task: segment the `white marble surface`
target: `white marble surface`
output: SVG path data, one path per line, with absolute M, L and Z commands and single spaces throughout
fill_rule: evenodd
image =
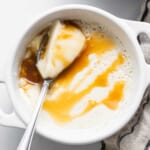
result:
M 140 11 L 143 0 L 86 0 L 6 0 L 4 1 L 0 0 L 0 20 L 1 18 L 0 25 L 0 48 L 1 52 L 0 59 L 0 78 L 4 70 L 7 66 L 7 56 L 13 52 L 15 43 L 29 22 L 35 17 L 42 12 L 54 6 L 63 4 L 68 3 L 83 3 L 93 5 L 104 9 L 111 12 L 119 17 L 123 17 L 127 19 L 136 19 L 140 16 Z M 100 143 L 97 143 L 89 145 L 79 146 L 70 146 L 57 143 L 51 141 L 43 138 L 39 135 L 35 135 L 32 146 L 32 150 L 100 150 Z M 16 150 L 16 147 L 22 135 L 23 131 L 24 130 L 5 127 L 0 127 L 0 150 Z M 7 112 L 11 112 L 13 108 L 6 89 L 5 85 L 0 84 L 0 106 Z

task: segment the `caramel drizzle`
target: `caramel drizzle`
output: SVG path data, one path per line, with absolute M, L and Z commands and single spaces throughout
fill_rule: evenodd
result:
M 55 94 L 59 89 L 59 87 L 63 88 L 64 90 L 60 93 L 53 99 L 49 99 L 45 100 L 43 107 L 52 117 L 55 121 L 61 123 L 65 123 L 70 121 L 73 119 L 86 114 L 97 106 L 101 104 L 103 104 L 109 108 L 112 109 L 116 109 L 119 103 L 123 96 L 123 92 L 125 84 L 125 82 L 124 81 L 120 81 L 115 83 L 113 88 L 105 99 L 98 102 L 91 100 L 90 99 L 87 105 L 82 112 L 74 116 L 70 115 L 71 110 L 73 109 L 75 105 L 79 102 L 89 93 L 96 87 L 104 87 L 108 86 L 108 77 L 112 72 L 116 71 L 118 66 L 123 64 L 124 62 L 124 58 L 123 56 L 120 52 L 117 57 L 107 69 L 102 73 L 95 78 L 95 79 L 88 87 L 77 93 L 75 91 L 80 85 L 81 81 L 82 83 L 86 77 L 87 76 L 93 71 L 89 70 L 86 75 L 81 78 L 78 82 L 73 90 L 70 90 L 68 87 L 72 81 L 72 80 L 77 73 L 81 71 L 89 65 L 89 63 L 88 56 L 93 53 L 95 53 L 99 56 L 103 55 L 103 54 L 108 51 L 112 51 L 110 50 L 115 47 L 115 45 L 112 40 L 107 37 L 101 37 L 102 35 L 93 34 L 87 41 L 87 46 L 79 58 L 74 62 L 72 66 L 68 69 L 59 77 L 54 86 L 51 90 L 50 94 Z M 115 97 L 115 95 L 120 95 L 120 97 Z
M 69 87 L 75 75 L 87 67 L 89 64 L 88 55 L 95 53 L 100 59 L 102 55 L 107 52 L 113 50 L 111 49 L 115 48 L 115 44 L 113 40 L 104 34 L 103 33 L 99 34 L 94 33 L 92 36 L 87 39 L 87 43 L 85 48 L 83 52 L 81 53 L 80 57 L 78 57 L 68 69 L 63 72 L 55 82 L 49 92 L 50 97 L 46 99 L 43 105 L 43 109 L 48 112 L 53 119 L 57 122 L 62 123 L 66 123 L 78 117 L 82 116 L 86 114 L 96 107 L 103 104 L 104 105 L 108 108 L 113 110 L 117 109 L 118 106 L 123 97 L 125 84 L 125 81 L 119 81 L 115 83 L 114 84 L 112 88 L 104 99 L 97 101 L 96 101 L 92 99 L 88 100 L 87 104 L 83 110 L 79 114 L 73 115 L 70 114 L 73 108 L 89 93 L 95 88 L 98 87 L 105 87 L 109 85 L 108 78 L 111 73 L 116 71 L 118 67 L 119 66 L 123 64 L 125 60 L 122 54 L 123 53 L 119 53 L 117 57 L 105 71 L 100 74 L 96 76 L 95 80 L 91 83 L 85 88 L 78 92 L 76 92 L 76 90 L 89 74 L 90 74 L 94 71 L 92 69 L 87 72 L 86 75 L 82 76 L 80 80 L 78 82 L 73 89 L 70 89 Z M 24 60 L 21 67 L 20 77 L 23 77 L 30 81 L 30 79 L 33 83 L 33 74 L 30 72 L 34 71 L 35 64 L 30 66 Z M 35 83 L 40 82 L 42 82 L 38 79 L 34 81 Z M 63 91 L 59 92 L 57 92 L 61 89 Z M 27 66 L 25 65 L 23 64 L 27 64 Z

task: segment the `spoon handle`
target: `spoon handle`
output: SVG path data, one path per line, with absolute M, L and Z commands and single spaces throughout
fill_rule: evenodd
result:
M 35 131 L 35 127 L 38 116 L 42 106 L 44 100 L 49 86 L 52 81 L 53 80 L 44 80 L 41 91 L 39 97 L 35 110 L 34 110 L 32 118 L 26 129 L 22 138 L 18 146 L 17 150 L 30 150 L 31 145 L 33 137 Z

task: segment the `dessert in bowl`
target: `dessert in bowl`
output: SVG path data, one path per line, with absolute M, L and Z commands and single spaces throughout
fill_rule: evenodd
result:
M 46 97 L 37 125 L 37 132 L 48 138 L 61 142 L 72 144 L 81 144 L 95 142 L 110 136 L 123 127 L 133 115 L 139 106 L 143 93 L 148 83 L 149 66 L 145 62 L 136 38 L 136 33 L 122 20 L 102 10 L 93 7 L 82 5 L 68 5 L 52 9 L 41 16 L 29 26 L 17 45 L 15 53 L 11 60 L 6 83 L 7 83 L 10 95 L 12 99 L 16 112 L 25 123 L 29 121 L 39 93 L 42 80 L 40 73 L 37 69 L 35 57 L 41 41 L 45 32 L 50 33 L 56 21 L 59 22 L 62 26 L 64 33 L 60 35 L 56 42 L 57 44 L 57 52 L 50 56 L 53 58 L 49 60 L 48 64 L 41 65 L 43 70 L 46 65 L 51 66 L 50 72 L 53 73 L 53 69 L 61 69 L 61 66 L 65 65 L 70 58 L 72 51 L 76 51 L 79 45 L 83 48 L 82 52 L 69 68 L 60 74 L 53 83 Z M 69 45 L 69 56 L 64 58 L 62 46 L 64 48 L 64 43 Z M 77 42 L 73 45 L 70 40 L 70 33 L 74 33 L 77 32 Z M 81 46 L 81 42 L 85 37 L 85 44 Z M 60 62 L 56 62 L 54 58 L 60 58 Z M 51 33 L 48 38 L 52 38 Z M 84 37 L 80 38 L 82 33 Z
M 20 92 L 26 101 L 32 105 L 36 104 L 41 86 L 42 80 L 41 74 L 38 70 L 38 66 L 47 75 L 48 73 L 51 77 L 55 76 L 55 72 L 61 71 L 61 67 L 66 65 L 70 58 L 79 49 L 83 49 L 81 53 L 68 69 L 61 73 L 61 75 L 57 77 L 50 88 L 42 108 L 49 114 L 49 122 L 51 125 L 54 121 L 56 126 L 58 125 L 69 128 L 84 128 L 95 127 L 102 128 L 103 125 L 107 124 L 111 117 L 115 117 L 116 109 L 121 109 L 121 105 L 126 102 L 133 87 L 134 73 L 132 60 L 130 56 L 120 40 L 98 24 L 87 23 L 81 20 L 62 20 L 64 21 L 56 21 L 52 22 L 48 29 L 41 32 L 27 45 L 27 49 L 20 68 L 19 79 Z M 45 34 L 49 34 L 45 49 L 49 49 L 51 56 L 48 58 L 43 58 L 44 61 L 39 63 L 41 65 L 36 64 L 36 58 L 37 52 L 40 47 L 40 44 Z M 58 23 L 64 22 L 61 28 L 63 31 L 59 30 L 59 36 L 50 34 L 54 28 L 57 30 Z M 54 41 L 53 48 L 48 41 L 52 41 L 54 36 L 56 37 Z M 108 115 L 109 117 L 103 118 L 103 116 Z M 84 40 L 82 33 L 85 37 Z M 78 36 L 74 36 L 75 33 Z M 46 56 L 46 54 L 41 54 Z

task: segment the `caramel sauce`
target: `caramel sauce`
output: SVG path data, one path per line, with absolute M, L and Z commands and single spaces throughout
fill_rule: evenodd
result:
M 20 75 L 19 73 L 20 78 L 24 78 L 30 83 L 34 83 L 32 84 L 36 83 L 40 83 L 42 82 L 42 78 L 40 74 L 37 69 L 35 63 L 36 65 L 36 58 L 35 54 L 31 54 L 30 57 L 27 58 L 23 60 L 23 61 L 20 68 L 21 68 L 20 71 Z
M 123 95 L 123 91 L 125 86 L 125 82 L 123 81 L 119 81 L 115 83 L 113 88 L 109 93 L 107 97 L 102 100 L 101 100 L 98 102 L 93 100 L 89 100 L 87 105 L 84 110 L 83 110 L 81 114 L 77 115 L 79 116 L 83 115 L 87 113 L 93 109 L 95 107 L 101 104 L 103 104 L 109 108 L 113 110 L 117 109 L 119 103 L 122 99 Z
M 73 35 L 69 33 L 71 32 L 75 32 L 73 31 L 77 30 L 77 28 L 71 25 L 65 25 L 62 30 L 61 33 L 57 38 L 57 40 L 61 40 L 68 39 Z
M 98 35 L 94 35 L 87 41 L 87 46 L 79 58 L 64 72 L 61 75 L 56 81 L 50 92 L 50 95 L 58 95 L 54 98 L 50 98 L 45 100 L 43 107 L 52 117 L 55 121 L 61 123 L 65 123 L 70 121 L 89 112 L 89 111 L 93 109 L 97 106 L 101 104 L 103 104 L 107 107 L 111 109 L 116 109 L 123 96 L 123 90 L 125 85 L 124 81 L 117 82 L 115 83 L 113 88 L 105 99 L 98 102 L 97 102 L 93 100 L 89 100 L 87 105 L 85 109 L 80 113 L 76 115 L 70 115 L 71 110 L 89 93 L 95 88 L 98 87 L 104 87 L 108 85 L 108 78 L 111 73 L 115 71 L 116 71 L 117 67 L 123 64 L 124 62 L 124 58 L 123 56 L 120 52 L 117 57 L 107 69 L 95 78 L 95 79 L 92 83 L 82 90 L 76 93 L 76 89 L 81 85 L 79 84 L 86 78 L 85 74 L 81 81 L 80 79 L 78 82 L 75 87 L 71 90 L 69 87 L 74 76 L 83 69 L 87 67 L 89 63 L 88 58 L 89 55 L 93 53 L 97 54 L 99 56 L 112 49 L 115 45 L 112 40 L 107 37 L 103 38 L 100 38 L 102 37 Z M 93 70 L 89 70 L 86 75 L 88 76 L 92 71 Z M 63 87 L 63 91 L 59 93 L 57 93 L 61 87 L 62 89 Z
M 117 109 L 118 106 L 123 97 L 124 89 L 125 85 L 125 81 L 119 81 L 115 83 L 113 87 L 105 98 L 96 102 L 94 99 L 89 99 L 85 107 L 79 114 L 71 115 L 71 112 L 76 105 L 88 94 L 96 87 L 105 87 L 109 85 L 108 78 L 111 73 L 116 71 L 118 67 L 124 63 L 124 58 L 122 53 L 119 53 L 116 59 L 112 62 L 110 66 L 104 70 L 101 74 L 97 75 L 95 79 L 88 86 L 81 90 L 77 92 L 76 90 L 80 85 L 93 70 L 89 70 L 78 82 L 73 89 L 70 89 L 70 85 L 73 79 L 76 75 L 78 73 L 84 69 L 88 67 L 89 63 L 88 55 L 95 54 L 99 56 L 99 58 L 108 51 L 111 51 L 116 46 L 114 41 L 109 37 L 104 35 L 104 33 L 98 34 L 94 32 L 87 40 L 86 47 L 78 58 L 73 62 L 71 66 L 62 73 L 55 81 L 49 92 L 49 97 L 45 101 L 43 105 L 43 109 L 48 112 L 55 121 L 59 123 L 66 123 L 78 117 L 82 116 L 86 114 L 96 107 L 103 104 L 108 108 L 113 110 Z M 25 78 L 31 82 L 36 83 L 40 83 L 42 80 L 40 75 L 36 68 L 35 63 L 35 56 L 31 56 L 30 58 L 24 59 L 21 66 L 20 77 Z M 59 55 L 60 59 L 63 59 L 62 56 Z
M 70 83 L 75 75 L 79 72 L 81 71 L 89 65 L 89 61 L 88 56 L 93 53 L 98 54 L 96 55 L 100 56 L 106 52 L 109 51 L 111 51 L 112 48 L 115 48 L 115 44 L 113 40 L 110 38 L 106 36 L 103 36 L 103 33 L 98 33 L 100 34 L 94 33 L 89 38 L 88 36 L 87 42 L 85 48 L 82 52 L 80 56 L 74 61 L 70 67 L 63 72 L 57 80 L 56 85 L 59 82 L 60 85 L 63 86 L 70 84 Z M 84 75 L 83 78 L 85 78 Z
M 108 78 L 109 74 L 115 71 L 116 71 L 117 67 L 122 64 L 124 63 L 124 58 L 122 54 L 120 52 L 118 55 L 118 58 L 114 61 L 113 62 L 110 67 L 109 67 L 101 74 L 99 78 L 101 79 L 99 81 L 99 79 L 95 82 L 99 83 L 99 86 L 107 86 L 108 84 Z
M 61 51 L 60 52 L 61 48 L 62 47 L 57 46 L 58 50 L 59 48 L 60 50 L 59 50 L 55 51 L 54 56 L 53 58 L 52 56 L 52 63 L 55 68 L 56 64 L 55 60 L 59 60 L 64 66 L 68 66 L 69 62 L 69 60 L 67 60 L 64 56 Z
M 53 66 L 54 66 L 55 68 L 56 64 L 55 60 L 59 60 L 64 66 L 68 66 L 70 63 L 70 61 L 65 58 L 63 54 L 63 47 L 62 49 L 61 45 L 57 44 L 55 48 L 55 50 L 53 54 L 52 61 Z M 74 26 L 68 23 L 61 29 L 61 34 L 59 34 L 59 36 L 57 38 L 58 42 L 60 40 L 70 39 L 71 38 L 73 34 L 71 33 L 75 32 L 77 32 L 75 31 L 79 29 Z
M 115 83 L 113 90 L 111 90 L 108 96 L 107 98 L 106 96 L 106 98 L 102 100 L 102 103 L 108 107 L 109 108 L 115 110 L 113 109 L 117 109 L 119 103 L 122 99 L 123 95 L 123 91 L 125 86 L 125 81 L 119 81 Z

